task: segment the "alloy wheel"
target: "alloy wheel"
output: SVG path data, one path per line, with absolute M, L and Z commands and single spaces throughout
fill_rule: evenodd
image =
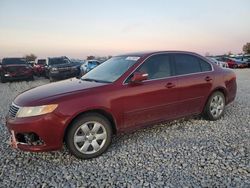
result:
M 74 144 L 77 150 L 82 153 L 85 154 L 92 154 L 97 152 L 104 146 L 107 139 L 107 132 L 105 128 L 101 123 L 94 121 L 90 121 L 83 124 L 75 131 L 74 138 Z
M 212 116 L 216 118 L 220 116 L 222 113 L 224 109 L 225 105 L 224 98 L 223 100 L 222 96 L 218 95 L 215 95 L 212 99 L 210 105 L 210 112 Z

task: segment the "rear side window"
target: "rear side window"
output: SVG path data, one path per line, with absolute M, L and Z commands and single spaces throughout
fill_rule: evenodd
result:
M 211 65 L 203 60 L 201 59 L 199 59 L 199 60 L 201 67 L 202 72 L 209 71 L 213 70 L 212 69 Z
M 186 54 L 175 54 L 175 59 L 176 71 L 176 75 L 181 75 L 195 73 L 209 71 L 213 70 L 212 69 L 211 65 L 200 58 L 197 57 L 192 55 Z
M 192 73 L 201 72 L 201 67 L 199 62 L 197 58 L 193 56 L 185 54 L 176 54 L 175 56 L 176 74 L 179 75 L 188 74 Z

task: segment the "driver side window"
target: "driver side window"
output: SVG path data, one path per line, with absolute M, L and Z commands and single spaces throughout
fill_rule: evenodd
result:
M 166 54 L 163 54 L 159 55 L 155 55 L 146 60 L 136 71 L 137 72 L 144 72 L 148 74 L 148 80 L 157 79 L 168 77 L 172 75 L 171 60 L 170 55 Z
M 171 57 L 169 54 L 162 54 L 158 55 L 154 55 L 146 60 L 140 67 L 139 66 L 135 72 L 140 72 L 149 74 L 148 75 L 148 80 L 159 79 L 169 77 L 173 75 L 173 71 Z M 130 82 L 130 81 L 133 76 L 133 75 L 134 74 L 130 75 L 126 82 L 126 83 Z

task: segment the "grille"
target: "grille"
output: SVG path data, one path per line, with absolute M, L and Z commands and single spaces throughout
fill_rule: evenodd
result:
M 60 71 L 67 71 L 72 69 L 72 67 L 62 67 L 57 69 Z
M 9 116 L 15 118 L 17 113 L 19 109 L 18 105 L 17 107 L 14 103 L 12 103 L 9 110 Z

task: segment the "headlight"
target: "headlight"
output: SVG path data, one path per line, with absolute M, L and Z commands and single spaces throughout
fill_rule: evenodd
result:
M 56 72 L 58 71 L 58 68 L 52 68 L 51 71 Z
M 48 105 L 39 106 L 31 107 L 21 107 L 18 111 L 16 117 L 28 117 L 41 115 L 53 112 L 57 107 L 59 105 L 55 104 L 52 104 Z

